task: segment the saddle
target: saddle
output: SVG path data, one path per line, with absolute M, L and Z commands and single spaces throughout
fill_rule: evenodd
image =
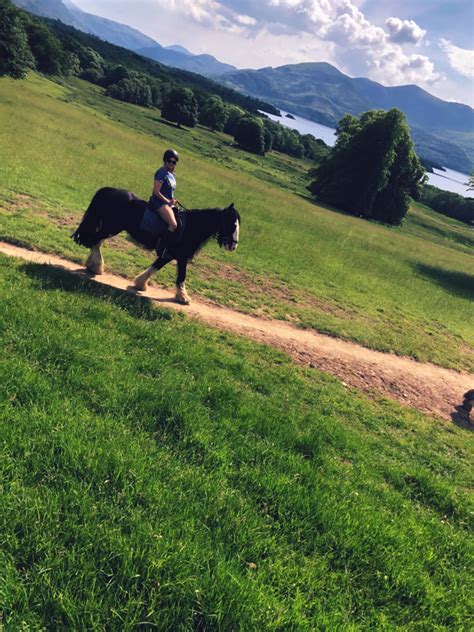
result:
M 139 228 L 157 238 L 164 236 L 168 232 L 168 226 L 166 222 L 153 207 L 148 204 L 146 208 Z M 185 226 L 185 212 L 177 207 L 173 207 L 173 211 L 177 222 L 177 228 L 174 234 L 175 236 L 175 243 L 179 242 L 182 236 Z
M 172 233 L 168 230 L 168 226 L 165 220 L 159 215 L 158 211 L 148 204 L 145 210 L 142 221 L 140 225 L 140 229 L 148 233 L 152 236 L 152 241 L 156 242 L 156 252 L 159 257 L 166 257 L 173 258 L 170 250 L 177 246 L 181 240 L 185 226 L 185 212 L 177 207 L 173 207 L 173 211 L 177 222 L 177 229 Z

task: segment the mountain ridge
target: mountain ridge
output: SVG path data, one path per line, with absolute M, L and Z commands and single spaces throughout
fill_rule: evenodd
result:
M 403 111 L 407 117 L 419 153 L 430 161 L 468 173 L 474 166 L 474 110 L 466 105 L 444 101 L 415 85 L 387 87 L 367 78 L 351 78 L 326 62 L 307 62 L 299 64 L 288 64 L 274 68 L 270 67 L 232 71 L 215 79 L 234 89 L 269 102 L 279 108 L 333 128 L 344 114 L 358 115 L 370 109 L 390 109 L 396 107 Z
M 164 47 L 155 40 L 133 28 L 115 21 L 88 13 L 76 7 L 71 0 L 12 0 L 14 4 L 36 15 L 52 19 L 57 19 L 68 25 L 96 36 L 111 43 L 131 50 L 156 61 L 184 70 L 201 74 L 210 77 L 237 69 L 233 65 L 222 63 L 210 55 L 195 55 L 178 45 Z

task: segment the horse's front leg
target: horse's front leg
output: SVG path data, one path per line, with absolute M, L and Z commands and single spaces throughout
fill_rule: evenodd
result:
M 157 258 L 149 268 L 134 278 L 133 283 L 136 289 L 140 291 L 145 291 L 147 288 L 149 279 L 151 278 L 152 274 L 158 271 L 166 265 L 171 260 L 167 259 Z
M 186 291 L 185 283 L 187 264 L 188 261 L 187 258 L 182 258 L 177 260 L 177 269 L 176 290 L 175 299 L 178 303 L 186 305 L 192 301 Z
M 87 271 L 94 275 L 98 275 L 103 274 L 104 270 L 104 260 L 101 251 L 101 246 L 104 240 L 101 240 L 98 244 L 92 247 L 88 258 L 86 262 L 86 267 Z

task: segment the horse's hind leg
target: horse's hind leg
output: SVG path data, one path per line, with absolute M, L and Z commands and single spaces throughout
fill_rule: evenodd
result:
M 88 258 L 86 262 L 86 268 L 91 274 L 98 275 L 103 274 L 104 270 L 104 261 L 101 250 L 101 245 L 103 242 L 103 240 L 96 245 L 92 247 Z
M 186 305 L 190 304 L 191 300 L 186 290 L 185 283 L 187 264 L 187 259 L 179 259 L 177 263 L 178 272 L 177 270 L 176 288 L 175 299 L 178 303 Z
M 158 271 L 167 264 L 171 260 L 167 259 L 157 258 L 150 267 L 140 274 L 134 278 L 133 283 L 136 289 L 140 291 L 145 291 L 147 288 L 149 280 L 153 274 Z

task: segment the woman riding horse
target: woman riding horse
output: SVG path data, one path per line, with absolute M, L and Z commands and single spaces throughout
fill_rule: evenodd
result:
M 94 196 L 79 226 L 72 236 L 76 243 L 92 249 L 85 266 L 93 274 L 101 274 L 105 268 L 100 248 L 104 240 L 125 230 L 134 241 L 150 250 L 156 248 L 157 234 L 143 229 L 142 222 L 148 204 L 129 191 L 113 188 L 101 188 Z M 168 246 L 165 253 L 158 257 L 148 269 L 134 279 L 136 289 L 145 290 L 151 275 L 173 260 L 177 260 L 176 301 L 187 305 L 190 301 L 185 286 L 187 264 L 211 237 L 217 237 L 218 243 L 230 251 L 235 251 L 239 240 L 240 216 L 233 204 L 225 208 L 195 209 L 186 211 L 183 215 L 183 225 L 179 242 Z
M 164 152 L 163 159 L 163 166 L 156 171 L 154 178 L 154 183 L 153 192 L 149 201 L 149 208 L 159 214 L 161 218 L 165 220 L 168 228 L 166 232 L 159 238 L 156 249 L 158 255 L 161 256 L 165 255 L 168 244 L 172 243 L 172 239 L 176 232 L 178 227 L 175 215 L 173 209 L 178 203 L 174 196 L 176 187 L 176 179 L 174 173 L 179 157 L 178 153 L 172 149 L 168 149 Z

